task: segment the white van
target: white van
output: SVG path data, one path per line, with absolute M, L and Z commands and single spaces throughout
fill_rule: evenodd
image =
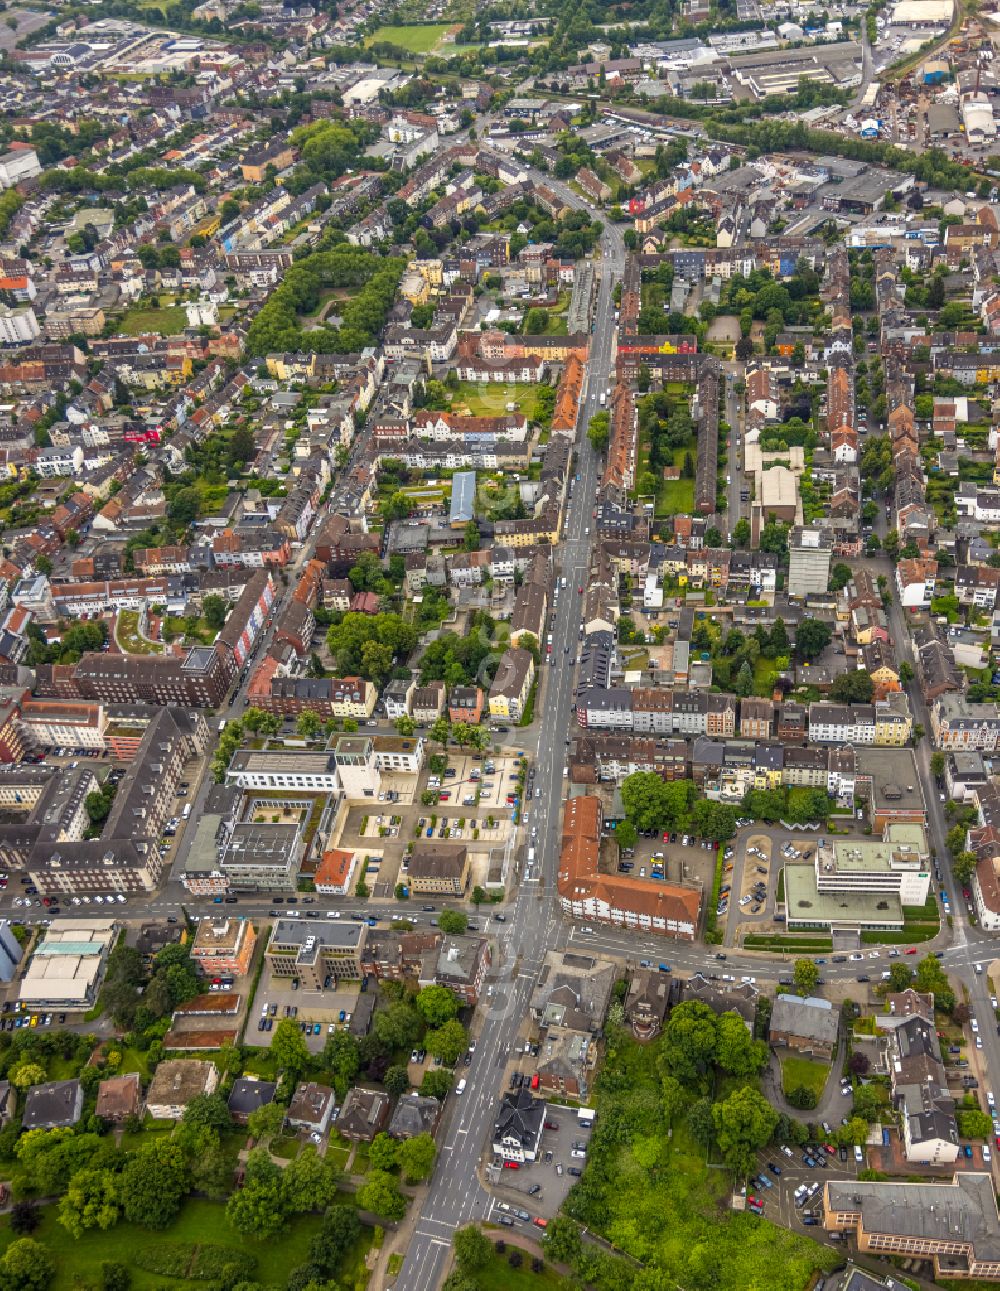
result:
M 182 813 L 183 819 L 187 820 L 190 816 L 191 812 L 191 802 L 185 804 L 184 808 Z
M 466 1078 L 461 1078 L 456 1087 L 456 1095 L 462 1095 L 466 1087 Z

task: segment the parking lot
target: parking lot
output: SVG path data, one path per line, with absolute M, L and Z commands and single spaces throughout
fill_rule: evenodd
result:
M 518 1169 L 503 1168 L 499 1173 L 496 1200 L 518 1205 L 536 1215 L 551 1218 L 558 1213 L 569 1190 L 577 1182 L 577 1176 L 570 1174 L 570 1169 L 583 1170 L 587 1158 L 572 1156 L 574 1143 L 583 1144 L 585 1153 L 592 1131 L 579 1122 L 575 1110 L 557 1105 L 548 1105 L 538 1162 L 524 1162 Z M 528 1193 L 535 1185 L 541 1190 L 533 1195 Z
M 830 1154 L 820 1146 L 808 1151 L 802 1148 L 788 1148 L 787 1152 L 775 1146 L 760 1155 L 758 1177 L 748 1183 L 747 1194 L 763 1201 L 763 1215 L 785 1227 L 804 1232 L 818 1227 L 821 1222 L 823 1185 L 829 1181 L 856 1178 L 858 1171 L 865 1168 L 864 1148 L 860 1164 L 856 1159 L 853 1148 L 847 1148 Z M 804 1185 L 811 1189 L 811 1195 L 803 1202 L 796 1198 L 796 1190 Z M 804 1164 L 806 1154 L 814 1161 L 826 1162 L 810 1167 Z M 763 1176 L 771 1186 L 759 1182 Z
M 311 1052 L 321 1051 L 329 1034 L 348 1025 L 358 1000 L 359 984 L 340 983 L 338 987 L 325 990 L 293 989 L 289 979 L 272 977 L 269 969 L 265 967 L 259 988 L 252 1004 L 247 1030 L 247 1042 L 262 1047 L 269 1047 L 274 1028 L 284 1017 L 289 1017 L 303 1028 L 309 1027 L 305 1039 Z M 259 1029 L 259 1022 L 264 1019 L 265 1013 L 271 1028 Z
M 716 850 L 714 845 L 705 846 L 704 841 L 688 836 L 687 846 L 683 841 L 685 834 L 669 833 L 666 838 L 658 833 L 651 837 L 639 836 L 633 855 L 625 857 L 623 864 L 632 866 L 628 873 L 634 878 L 671 882 L 701 882 L 707 891 L 711 891 L 715 870 Z

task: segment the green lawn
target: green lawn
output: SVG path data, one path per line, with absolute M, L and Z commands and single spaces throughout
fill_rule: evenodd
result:
M 507 1263 L 507 1257 L 495 1254 L 487 1268 L 476 1272 L 475 1281 L 479 1291 L 558 1291 L 564 1284 L 557 1274 L 548 1267 L 540 1274 L 534 1274 L 531 1270 L 531 1256 L 527 1251 L 521 1251 L 523 1262 L 520 1268 L 514 1269 Z
M 367 48 L 377 42 L 388 42 L 415 54 L 426 54 L 433 51 L 454 24 L 446 23 L 419 25 L 390 25 L 379 27 L 374 34 L 366 39 L 365 44 Z
M 294 1159 L 298 1154 L 301 1149 L 301 1143 L 296 1137 L 283 1137 L 275 1140 L 271 1146 L 271 1151 L 273 1155 L 286 1160 Z
M 518 382 L 502 384 L 492 383 L 462 382 L 452 390 L 452 411 L 457 412 L 467 408 L 470 414 L 476 416 L 499 416 L 507 413 L 507 404 L 512 403 L 530 419 L 534 417 L 537 388 L 533 383 Z
M 187 324 L 187 315 L 183 306 L 170 306 L 159 308 L 135 308 L 128 311 L 116 326 L 118 332 L 133 336 L 148 333 L 157 333 L 163 335 L 176 335 L 183 331 Z
M 149 1249 L 160 1242 L 187 1242 L 231 1246 L 236 1253 L 251 1254 L 256 1260 L 255 1279 L 265 1285 L 285 1286 L 291 1269 L 307 1260 L 309 1243 L 323 1224 L 320 1216 L 299 1217 L 290 1223 L 278 1240 L 259 1243 L 244 1238 L 226 1223 L 223 1205 L 206 1201 L 188 1200 L 173 1226 L 161 1233 L 123 1222 L 106 1231 L 90 1230 L 78 1239 L 71 1238 L 57 1221 L 55 1206 L 43 1207 L 41 1224 L 33 1236 L 46 1246 L 57 1267 L 49 1291 L 76 1291 L 80 1286 L 101 1286 L 101 1263 L 106 1260 L 120 1261 L 130 1267 L 133 1291 L 159 1291 L 199 1286 L 194 1282 L 145 1272 L 134 1263 L 134 1252 Z M 7 1216 L 0 1223 L 0 1252 L 13 1240 Z M 345 1277 L 343 1286 L 355 1285 Z M 370 1241 L 370 1232 L 366 1229 L 365 1240 Z
M 830 1069 L 828 1064 L 822 1062 L 791 1055 L 781 1057 L 783 1085 L 785 1093 L 794 1088 L 802 1086 L 813 1090 L 818 1098 L 822 1095 Z
M 695 480 L 682 478 L 678 480 L 664 481 L 660 490 L 655 509 L 655 515 L 662 516 L 693 513 L 695 502 Z

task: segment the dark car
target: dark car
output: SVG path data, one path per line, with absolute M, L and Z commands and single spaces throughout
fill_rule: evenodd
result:
M 529 1196 L 533 1196 L 539 1194 L 541 1191 L 541 1185 L 536 1183 L 536 1184 L 531 1185 L 527 1191 Z
M 775 1163 L 769 1163 L 768 1166 L 769 1170 L 776 1176 L 781 1176 L 782 1172 L 781 1168 Z
M 582 1177 L 582 1171 L 576 1167 L 572 1166 L 568 1168 L 567 1173 L 572 1176 L 577 1177 Z

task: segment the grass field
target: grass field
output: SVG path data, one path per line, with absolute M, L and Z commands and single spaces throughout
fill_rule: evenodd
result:
M 457 412 L 466 407 L 472 416 L 499 416 L 507 413 L 507 404 L 512 403 L 530 419 L 534 416 L 536 404 L 536 387 L 530 383 L 514 383 L 504 384 L 463 382 L 452 390 L 452 411 Z
M 419 25 L 389 25 L 378 28 L 374 34 L 365 41 L 366 48 L 377 42 L 388 42 L 414 54 L 426 54 L 434 51 L 453 24 L 446 23 Z
M 803 1086 L 814 1091 L 818 1100 L 822 1094 L 830 1069 L 825 1063 L 791 1055 L 781 1057 L 783 1087 L 786 1094 L 792 1089 Z
M 117 617 L 115 635 L 118 643 L 122 650 L 129 654 L 138 655 L 149 655 L 162 653 L 163 647 L 147 640 L 139 634 L 138 626 L 139 615 L 138 611 L 120 610 Z
M 183 306 L 168 306 L 156 309 L 144 308 L 136 308 L 128 311 L 117 325 L 117 331 L 132 336 L 148 333 L 156 333 L 162 335 L 176 335 L 183 331 L 187 324 L 187 315 Z
M 693 513 L 695 501 L 695 480 L 683 479 L 664 481 L 658 495 L 655 511 L 657 516 Z
M 265 1285 L 284 1286 L 293 1267 L 306 1262 L 309 1243 L 321 1226 L 321 1216 L 298 1217 L 282 1232 L 280 1240 L 258 1243 L 245 1239 L 226 1223 L 223 1205 L 191 1199 L 183 1208 L 175 1223 L 161 1234 L 124 1222 L 106 1231 L 94 1229 L 73 1240 L 58 1223 L 55 1206 L 42 1207 L 42 1222 L 32 1236 L 44 1244 L 54 1261 L 57 1271 L 48 1291 L 75 1291 L 82 1286 L 101 1286 L 101 1263 L 106 1260 L 121 1261 L 131 1270 L 133 1291 L 162 1291 L 167 1287 L 179 1290 L 205 1284 L 145 1272 L 133 1262 L 134 1253 L 160 1242 L 190 1242 L 232 1246 L 235 1252 L 251 1254 L 256 1260 L 255 1278 Z M 0 1225 L 0 1251 L 4 1250 L 14 1238 L 6 1216 Z M 351 1263 L 363 1262 L 364 1250 L 359 1251 Z M 354 1286 L 354 1282 L 345 1277 L 341 1285 Z M 366 1243 L 370 1238 L 370 1230 L 365 1231 Z
M 507 1257 L 495 1254 L 487 1268 L 476 1271 L 475 1280 L 480 1291 L 558 1291 L 564 1284 L 557 1274 L 547 1267 L 541 1274 L 536 1274 L 531 1271 L 531 1257 L 528 1252 L 522 1251 L 523 1263 L 520 1268 L 514 1269 L 507 1262 Z

